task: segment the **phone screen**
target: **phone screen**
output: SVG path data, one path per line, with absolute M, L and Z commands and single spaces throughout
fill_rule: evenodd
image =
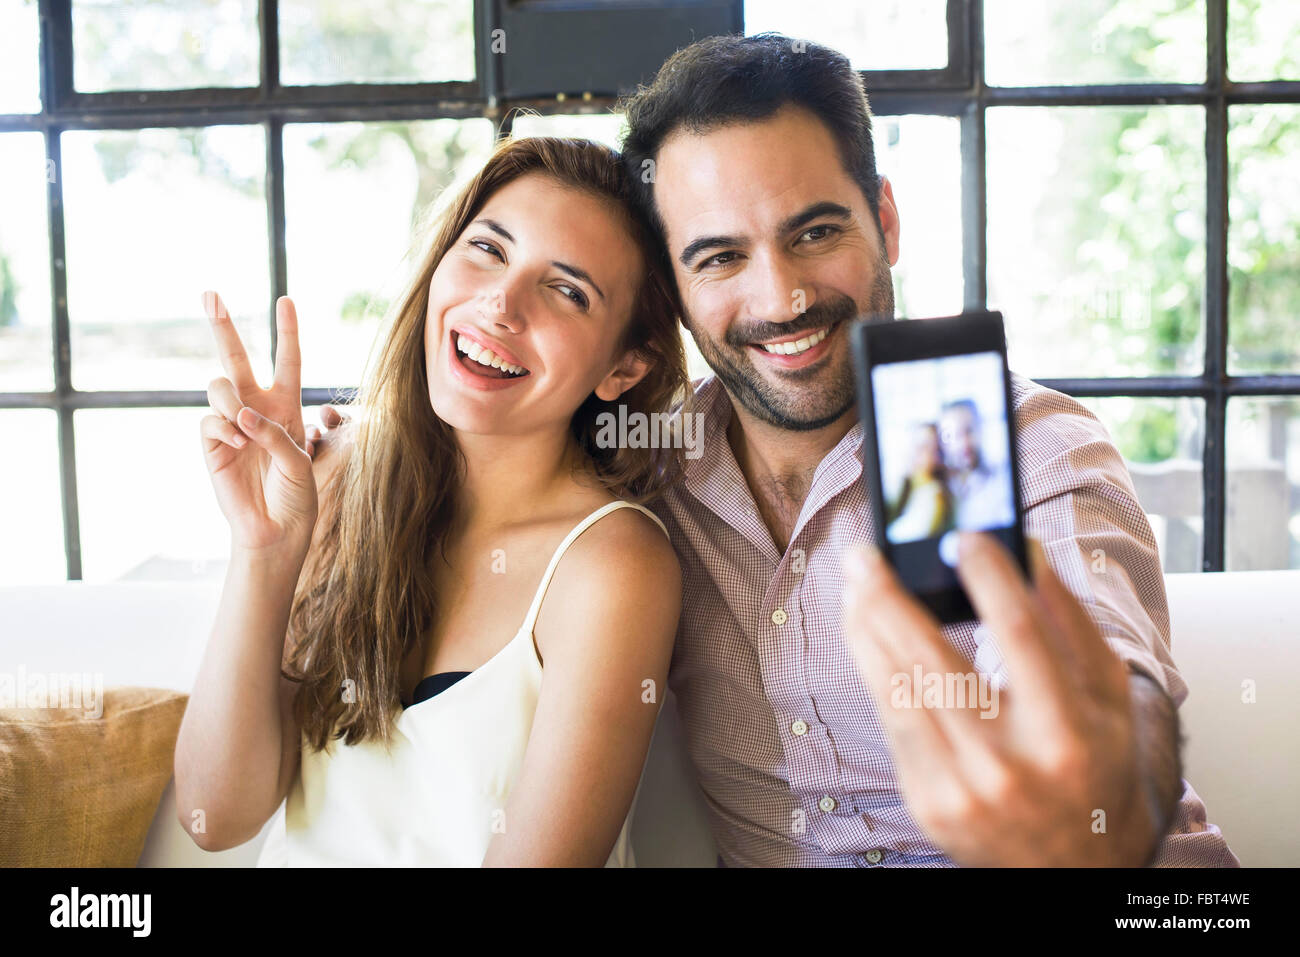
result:
M 921 591 L 939 590 L 950 584 L 956 559 L 956 532 L 960 530 L 994 530 L 1011 528 L 1016 521 L 1001 355 L 992 351 L 889 363 L 873 367 L 872 373 L 885 519 L 885 537 L 893 547 L 896 567 Z
M 994 533 L 1024 563 L 1007 374 L 1000 315 L 983 315 L 939 320 L 898 320 L 866 324 L 859 332 L 859 385 L 868 441 L 873 441 L 874 453 L 863 460 L 881 545 L 905 584 L 947 622 L 969 618 L 974 614 L 957 579 L 957 535 L 964 530 Z

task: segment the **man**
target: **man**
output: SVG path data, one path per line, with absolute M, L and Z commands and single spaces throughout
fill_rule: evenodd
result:
M 943 463 L 947 470 L 947 483 L 956 505 L 956 526 L 961 529 L 986 529 L 1008 526 L 1014 519 L 1013 500 L 1008 466 L 993 468 L 984 460 L 981 450 L 980 419 L 975 403 L 969 399 L 959 399 L 945 404 L 940 413 L 939 434 Z
M 1188 692 L 1169 654 L 1167 612 L 1156 546 L 1121 459 L 1094 416 L 1070 399 L 1016 376 L 1013 396 L 1028 533 L 1036 538 L 1032 586 L 987 535 L 963 537 L 959 570 L 983 621 L 939 629 L 869 548 L 874 532 L 861 484 L 862 430 L 857 420 L 847 327 L 857 314 L 894 312 L 890 268 L 899 256 L 899 218 L 890 183 L 876 174 L 869 112 L 859 76 L 844 57 L 826 48 L 770 36 L 706 38 L 671 57 L 652 84 L 627 101 L 626 160 L 675 270 L 686 324 L 715 375 L 698 384 L 695 409 L 704 415 L 704 453 L 659 505 L 683 565 L 684 608 L 670 675 L 723 865 L 906 866 L 1078 864 L 1238 864 L 1179 769 L 1176 707 Z M 973 708 L 896 708 L 890 682 L 916 665 L 946 675 L 973 670 L 996 675 L 1007 692 L 995 720 L 981 720 Z

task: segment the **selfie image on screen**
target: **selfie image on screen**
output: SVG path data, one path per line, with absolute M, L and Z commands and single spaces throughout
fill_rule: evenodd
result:
M 955 530 L 983 530 L 1010 527 L 1015 520 L 1001 356 L 995 351 L 875 365 L 872 374 L 887 539 L 894 545 L 938 539 Z

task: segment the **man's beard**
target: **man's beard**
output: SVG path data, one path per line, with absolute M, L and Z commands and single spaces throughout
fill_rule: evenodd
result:
M 866 307 L 861 308 L 847 295 L 820 302 L 791 321 L 783 323 L 758 322 L 732 326 L 724 336 L 725 347 L 701 334 L 684 311 L 684 320 L 705 360 L 730 394 L 749 413 L 767 424 L 793 431 L 809 431 L 825 427 L 842 417 L 857 401 L 850 351 L 842 348 L 829 365 L 819 362 L 808 368 L 781 371 L 781 382 L 773 383 L 757 372 L 748 344 L 817 330 L 867 315 L 894 315 L 894 295 L 889 264 L 882 254 Z

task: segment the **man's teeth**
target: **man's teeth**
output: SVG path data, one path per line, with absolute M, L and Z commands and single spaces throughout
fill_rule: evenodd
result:
M 512 374 L 521 375 L 528 371 L 524 367 L 504 362 L 500 357 L 488 349 L 460 334 L 457 340 L 458 351 L 467 355 L 471 359 L 485 366 L 501 369 Z
M 821 342 L 828 335 L 829 327 L 807 337 L 796 340 L 772 344 L 763 343 L 762 348 L 769 353 L 792 355 L 801 353 Z

